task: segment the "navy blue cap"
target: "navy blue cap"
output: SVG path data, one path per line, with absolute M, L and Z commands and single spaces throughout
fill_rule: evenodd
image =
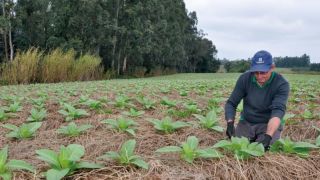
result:
M 272 66 L 273 63 L 272 56 L 270 53 L 264 50 L 263 50 L 256 52 L 252 59 L 251 66 L 250 70 L 248 71 L 254 72 L 258 72 L 256 71 L 262 72 L 266 72 L 270 70 Z

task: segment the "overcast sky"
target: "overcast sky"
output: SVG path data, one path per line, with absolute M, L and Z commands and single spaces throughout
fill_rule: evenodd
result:
M 213 41 L 216 46 L 218 51 L 217 56 L 219 58 L 237 59 L 241 58 L 246 59 L 253 56 L 254 53 L 259 50 L 267 50 L 274 56 L 300 56 L 305 53 L 310 56 L 312 62 L 320 63 L 320 0 L 185 0 L 187 11 L 196 11 L 198 19 L 198 28 L 203 30 L 207 34 L 207 38 Z

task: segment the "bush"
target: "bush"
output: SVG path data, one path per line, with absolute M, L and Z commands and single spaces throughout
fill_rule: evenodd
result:
M 42 82 L 47 83 L 51 83 L 67 81 L 87 80 L 91 80 L 102 79 L 106 76 L 109 76 L 109 74 L 103 74 L 104 69 L 101 65 L 101 60 L 99 57 L 87 54 L 82 55 L 79 59 L 75 59 L 75 51 L 71 50 L 64 52 L 60 49 L 56 49 L 43 56 L 43 52 L 38 50 L 37 48 L 32 48 L 27 51 L 23 52 L 18 52 L 16 56 L 12 62 L 8 62 L 1 64 L 1 71 L 0 84 L 21 84 Z
M 36 48 L 30 48 L 28 51 L 24 52 L 18 52 L 12 62 L 7 62 L 3 64 L 2 65 L 1 81 L 6 82 L 9 84 L 21 84 L 32 83 L 36 82 L 37 78 L 38 71 L 39 65 L 40 59 L 41 61 L 42 52 L 40 51 Z
M 72 74 L 72 79 L 75 80 L 88 80 L 99 79 L 103 76 L 99 76 L 103 73 L 103 67 L 100 66 L 101 62 L 101 60 L 99 57 L 85 54 L 87 55 L 85 55 L 81 56 L 78 60 L 77 59 L 74 63 Z
M 43 62 L 41 68 L 41 82 L 50 83 L 56 82 L 69 81 L 73 78 L 71 76 L 72 67 L 74 63 L 75 56 L 75 52 L 74 50 L 70 50 L 65 53 L 60 49 L 59 48 L 52 51 L 44 57 Z

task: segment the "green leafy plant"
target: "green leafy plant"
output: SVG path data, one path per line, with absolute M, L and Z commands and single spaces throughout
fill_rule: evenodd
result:
M 92 125 L 89 125 L 89 124 L 77 126 L 74 122 L 70 122 L 67 126 L 63 126 L 58 129 L 57 131 L 58 133 L 73 137 L 80 135 L 82 133 L 88 129 L 92 127 Z
M 141 104 L 143 105 L 144 109 L 148 109 L 155 108 L 155 101 L 152 100 L 145 97 L 138 97 L 136 100 Z
M 3 109 L 7 112 L 15 113 L 22 110 L 22 106 L 21 106 L 20 102 L 16 102 L 18 101 L 14 102 L 8 106 L 3 107 Z
M 285 114 L 284 118 L 283 116 L 283 120 L 284 120 L 286 124 L 294 124 L 298 122 L 293 120 L 293 119 L 295 116 L 295 114 L 293 114 L 287 113 L 289 114 Z
M 131 126 L 135 126 L 138 124 L 134 121 L 129 119 L 126 119 L 122 117 L 121 116 L 118 120 L 110 119 L 102 120 L 101 122 L 106 124 L 111 125 L 112 128 L 115 129 L 120 132 L 126 132 L 134 136 L 135 136 L 135 129 Z
M 11 180 L 12 176 L 12 171 L 15 170 L 26 170 L 32 172 L 34 172 L 34 167 L 24 161 L 20 160 L 13 160 L 7 161 L 8 159 L 8 146 L 5 146 L 0 152 L 0 177 L 4 180 Z
M 36 154 L 37 154 L 39 159 L 44 161 L 48 163 L 49 164 L 51 168 L 45 173 L 45 175 L 48 180 L 52 179 L 61 179 L 67 175 L 74 173 L 77 169 L 90 168 L 94 169 L 95 168 L 101 168 L 104 166 L 97 164 L 91 163 L 83 161 L 80 161 L 82 156 L 86 153 L 83 146 L 76 144 L 71 144 L 67 146 L 68 147 L 62 146 L 60 148 L 60 152 L 58 153 L 48 149 L 44 149 L 36 150 Z
M 156 152 L 161 153 L 165 153 L 176 152 L 180 153 L 181 158 L 186 161 L 190 163 L 191 163 L 197 158 L 218 158 L 223 157 L 221 153 L 218 151 L 212 148 L 200 149 L 198 148 L 199 140 L 194 136 L 189 136 L 187 139 L 187 141 L 182 143 L 181 146 L 169 146 L 163 147 L 157 150 L 156 151 Z
M 147 120 L 150 122 L 154 125 L 154 128 L 167 134 L 176 131 L 177 129 L 185 127 L 190 126 L 190 124 L 180 121 L 175 121 L 175 122 L 169 117 L 165 117 L 165 118 L 161 120 L 155 119 Z
M 120 108 L 123 109 L 127 107 L 134 107 L 134 106 L 131 102 L 130 104 L 130 100 L 128 96 L 124 95 L 118 95 L 117 97 L 116 95 L 115 102 L 110 102 L 110 103 L 115 105 L 115 106 Z
M 42 109 L 45 108 L 45 100 L 47 99 L 43 98 L 40 97 L 40 98 L 35 99 L 31 99 L 31 102 L 34 107 L 38 109 Z
M 316 146 L 320 147 L 320 134 L 319 134 L 317 138 L 316 139 Z M 315 126 L 312 127 L 314 128 L 320 133 L 320 128 L 318 128 Z
M 198 115 L 199 114 L 194 114 L 195 117 L 199 120 L 200 120 L 200 123 L 201 127 L 208 129 L 211 129 L 219 132 L 223 132 L 225 130 L 220 126 L 219 125 L 218 121 L 215 111 L 211 111 L 209 112 L 208 112 L 206 116 Z
M 198 113 L 202 110 L 198 109 L 198 106 L 195 104 L 184 104 L 184 107 L 187 112 L 191 114 L 194 113 Z
M 2 109 L 0 109 L 0 121 L 3 121 L 9 118 L 9 115 Z
M 128 116 L 136 117 L 140 116 L 146 112 L 142 111 L 139 111 L 133 108 L 132 109 L 131 107 L 129 112 L 126 111 L 121 113 Z
M 175 107 L 177 104 L 177 102 L 172 100 L 169 100 L 167 97 L 163 97 L 160 102 L 162 104 L 169 107 Z
M 66 116 L 66 121 L 69 121 L 80 118 L 81 117 L 90 115 L 84 110 L 82 109 L 77 109 L 70 104 L 64 103 L 63 105 L 65 109 L 59 110 L 58 112 L 63 115 Z
M 231 141 L 226 140 L 222 140 L 216 143 L 213 147 L 218 148 L 222 148 L 233 153 L 235 158 L 238 159 L 247 159 L 251 157 L 252 156 L 263 156 L 264 154 L 264 148 L 262 144 L 260 143 L 254 142 L 250 144 L 249 140 L 247 138 L 243 137 L 239 138 L 237 137 L 233 137 L 232 136 Z
M 82 103 L 86 105 L 91 109 L 98 110 L 102 108 L 102 102 L 96 100 L 90 99 L 89 99 L 86 101 Z
M 304 119 L 313 119 L 314 118 L 314 114 L 309 110 L 305 110 L 301 115 Z
M 44 109 L 39 109 L 39 110 L 32 108 L 31 113 L 30 111 L 30 115 L 27 119 L 28 122 L 37 122 L 41 121 L 45 118 L 47 114 L 46 115 L 46 110 Z
M 103 156 L 99 157 L 99 159 L 112 159 L 117 161 L 121 164 L 126 165 L 133 164 L 139 167 L 146 169 L 148 169 L 148 165 L 149 166 L 141 157 L 134 154 L 134 150 L 136 145 L 136 141 L 132 139 L 133 140 L 129 140 L 122 144 L 121 148 L 119 152 L 110 151 L 104 154 Z
M 8 124 L 3 125 L 1 126 L 7 129 L 11 130 L 11 132 L 6 135 L 6 137 L 20 139 L 25 139 L 33 137 L 36 131 L 36 130 L 40 128 L 42 124 L 41 122 L 35 122 L 31 123 L 25 123 L 20 126 L 21 127 L 14 126 L 16 125 Z
M 282 152 L 288 154 L 296 154 L 301 157 L 308 157 L 310 149 L 319 148 L 315 145 L 307 142 L 296 142 L 292 141 L 289 137 L 284 138 L 286 139 L 281 139 L 277 140 L 274 144 L 271 145 L 270 150 L 272 152 Z

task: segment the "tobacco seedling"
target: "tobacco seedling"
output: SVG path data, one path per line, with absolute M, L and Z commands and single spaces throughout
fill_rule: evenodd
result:
M 60 152 L 58 153 L 48 149 L 44 149 L 36 150 L 37 158 L 46 162 L 50 165 L 51 168 L 45 173 L 46 178 L 49 179 L 61 179 L 67 175 L 69 175 L 73 173 L 78 169 L 88 168 L 93 169 L 98 168 L 102 168 L 103 166 L 99 164 L 91 163 L 83 161 L 80 161 L 82 156 L 84 155 L 85 151 L 83 146 L 76 144 L 71 144 L 67 146 L 68 147 L 62 146 L 60 148 Z
M 41 122 L 35 122 L 31 123 L 25 123 L 20 126 L 21 127 L 14 126 L 16 125 L 8 124 L 3 125 L 1 126 L 7 129 L 11 130 L 11 132 L 6 135 L 6 137 L 20 139 L 25 139 L 33 137 L 36 131 L 36 130 L 40 128 L 42 124 Z
M 138 97 L 136 100 L 141 104 L 143 105 L 144 109 L 148 109 L 155 108 L 155 101 L 152 100 L 145 97 Z
M 199 114 L 194 114 L 194 115 L 200 122 L 201 127 L 208 129 L 213 130 L 220 132 L 222 132 L 225 130 L 220 126 L 219 125 L 218 121 L 215 111 L 211 111 L 209 112 L 208 112 L 206 116 L 198 115 Z
M 316 146 L 320 147 L 320 134 L 319 134 L 317 138 L 316 139 Z M 312 127 L 314 128 L 320 133 L 320 128 L 318 128 L 315 126 Z
M 9 115 L 2 109 L 0 109 L 0 121 L 3 121 L 9 118 Z
M 247 159 L 251 157 L 252 156 L 263 156 L 264 154 L 264 148 L 262 144 L 260 143 L 254 142 L 250 144 L 249 140 L 247 138 L 243 137 L 239 138 L 237 137 L 233 137 L 232 136 L 231 141 L 226 140 L 222 140 L 216 143 L 213 147 L 218 148 L 222 148 L 233 153 L 235 158 L 238 159 Z
M 169 117 L 165 117 L 165 118 L 161 120 L 155 119 L 147 120 L 150 122 L 154 125 L 154 128 L 167 134 L 171 133 L 177 130 L 177 129 L 185 127 L 190 126 L 190 124 L 180 121 L 171 121 L 173 120 Z
M 166 97 L 163 97 L 160 102 L 161 104 L 169 107 L 175 107 L 177 104 L 177 102 L 172 100 L 170 100 Z
M 99 159 L 112 159 L 118 161 L 120 164 L 127 165 L 133 164 L 139 167 L 146 169 L 148 169 L 149 164 L 145 162 L 141 157 L 134 154 L 134 150 L 136 145 L 136 141 L 132 139 L 133 140 L 129 140 L 122 144 L 121 148 L 119 152 L 111 151 L 108 152 L 103 155 L 104 156 L 99 157 Z
M 58 133 L 66 135 L 71 137 L 75 137 L 79 135 L 88 129 L 92 127 L 92 125 L 89 125 L 89 124 L 77 126 L 74 122 L 70 122 L 67 126 L 63 126 L 58 129 L 57 131 Z
M 44 109 L 39 109 L 39 110 L 32 108 L 31 113 L 30 111 L 30 115 L 27 119 L 28 122 L 37 122 L 41 121 L 45 118 L 47 114 L 46 115 L 46 110 Z
M 180 153 L 180 157 L 184 160 L 190 163 L 191 163 L 197 158 L 218 158 L 223 157 L 221 153 L 218 151 L 212 148 L 200 149 L 198 148 L 199 140 L 194 136 L 189 136 L 187 139 L 187 141 L 182 143 L 181 146 L 169 146 L 163 147 L 155 151 L 158 153 L 165 153 L 176 152 Z
M 121 113 L 128 116 L 136 117 L 140 116 L 145 113 L 144 111 L 140 111 L 133 109 L 135 108 L 130 108 L 130 111 L 129 112 L 127 111 Z
M 4 111 L 8 112 L 15 113 L 22 110 L 22 106 L 21 106 L 20 102 L 16 102 L 18 101 L 14 102 L 8 106 L 3 107 Z
M 0 152 L 0 177 L 4 180 L 11 180 L 12 178 L 12 171 L 15 170 L 28 170 L 26 171 L 34 172 L 34 167 L 24 161 L 20 160 L 11 160 L 7 161 L 8 159 L 8 146 L 5 146 Z
M 111 125 L 112 128 L 115 129 L 120 132 L 126 132 L 134 136 L 135 136 L 135 129 L 131 127 L 134 126 L 138 125 L 137 124 L 135 121 L 128 119 L 126 119 L 122 117 L 121 116 L 118 120 L 110 119 L 102 120 L 101 122 L 106 124 Z
M 128 97 L 124 95 L 118 95 L 117 97 L 116 95 L 115 102 L 111 102 L 109 103 L 116 105 L 114 106 L 122 109 L 123 109 L 127 107 L 134 107 L 134 106 L 131 102 L 130 104 L 130 100 L 129 97 Z
M 58 112 L 66 117 L 65 121 L 69 121 L 80 118 L 81 117 L 90 115 L 84 110 L 82 109 L 77 109 L 71 105 L 66 103 L 63 104 L 64 108 L 63 110 L 59 110 Z
M 277 140 L 274 144 L 271 145 L 270 150 L 272 152 L 282 152 L 288 154 L 296 154 L 301 157 L 308 157 L 310 149 L 319 148 L 315 145 L 307 142 L 296 142 L 292 141 L 289 137 L 285 137 L 287 138 Z

